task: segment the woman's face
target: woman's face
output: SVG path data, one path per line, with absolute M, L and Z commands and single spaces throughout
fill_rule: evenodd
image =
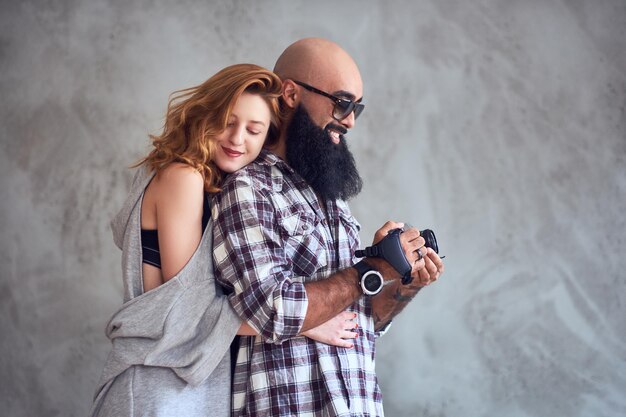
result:
M 250 93 L 243 93 L 236 102 L 225 130 L 216 137 L 217 149 L 214 161 L 217 166 L 226 173 L 231 173 L 254 161 L 262 149 L 270 124 L 270 109 L 265 100 L 258 95 Z

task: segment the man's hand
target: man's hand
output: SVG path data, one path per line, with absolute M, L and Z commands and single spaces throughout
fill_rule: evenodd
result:
M 406 259 L 412 266 L 411 275 L 414 281 L 423 282 L 423 287 L 436 279 L 432 279 L 437 269 L 432 260 L 428 259 L 428 248 L 425 247 L 425 242 L 424 238 L 420 236 L 419 230 L 413 228 L 409 228 L 400 234 L 400 242 Z M 385 280 L 401 279 L 402 278 L 396 270 L 386 262 L 380 259 L 374 258 L 368 258 L 367 261 L 382 274 Z M 396 229 L 405 227 L 403 223 L 388 221 L 381 228 L 376 231 L 373 242 L 373 246 L 387 236 L 390 231 Z M 426 267 L 427 271 L 421 273 Z M 431 276 L 431 270 L 433 275 Z
M 378 258 L 368 258 L 367 261 L 382 274 L 386 281 L 395 280 L 383 289 L 383 291 L 372 299 L 372 303 L 375 325 L 377 330 L 382 328 L 401 312 L 404 308 L 414 297 L 420 289 L 436 281 L 443 272 L 444 266 L 442 261 L 434 250 L 425 246 L 425 241 L 419 234 L 419 229 L 409 228 L 400 234 L 400 241 L 406 258 L 412 265 L 412 273 L 413 281 L 407 285 L 401 285 L 401 276 L 393 267 L 383 260 Z M 401 227 L 405 227 L 403 223 L 389 221 L 375 233 L 374 244 L 384 238 L 389 231 Z
M 424 268 L 419 269 L 413 281 L 409 286 L 424 287 L 436 281 L 444 271 L 444 266 L 443 262 L 436 252 L 432 248 L 424 247 L 425 253 L 423 258 L 424 264 Z

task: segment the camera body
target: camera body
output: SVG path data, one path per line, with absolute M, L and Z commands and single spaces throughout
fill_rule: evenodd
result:
M 412 281 L 411 273 L 412 267 L 411 263 L 407 260 L 400 243 L 400 235 L 404 230 L 400 228 L 392 230 L 378 243 L 363 250 L 358 250 L 354 253 L 356 257 L 376 257 L 384 259 L 398 271 L 402 276 L 402 285 L 409 285 Z M 425 229 L 420 231 L 420 235 L 425 239 L 425 246 L 431 248 L 437 253 L 439 252 L 438 244 L 434 232 L 430 229 Z

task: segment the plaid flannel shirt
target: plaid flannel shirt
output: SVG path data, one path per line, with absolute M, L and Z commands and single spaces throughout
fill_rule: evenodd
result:
M 298 335 L 304 320 L 308 301 L 303 283 L 323 279 L 331 274 L 354 264 L 353 254 L 359 245 L 358 231 L 360 227 L 343 201 L 329 201 L 326 206 L 328 221 L 324 215 L 315 194 L 308 184 L 281 159 L 264 150 L 255 162 L 228 177 L 221 192 L 214 196 L 212 212 L 214 223 L 214 259 L 217 279 L 226 288 L 232 290 L 230 301 L 237 313 L 260 333 L 258 337 L 241 337 L 233 381 L 233 416 L 383 416 L 382 397 L 375 373 L 375 334 L 369 298 L 363 296 L 348 309 L 356 313 L 360 331 L 352 349 L 329 346 Z

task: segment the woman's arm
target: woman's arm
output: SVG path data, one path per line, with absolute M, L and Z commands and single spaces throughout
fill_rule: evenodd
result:
M 302 335 L 322 343 L 335 346 L 347 348 L 353 348 L 353 343 L 349 340 L 358 337 L 358 324 L 353 320 L 357 317 L 356 313 L 344 311 L 334 317 L 326 322 L 318 326 L 303 332 Z
M 153 180 L 156 192 L 154 196 L 161 263 L 162 280 L 167 281 L 179 273 L 188 262 L 199 245 L 202 234 L 202 225 L 204 190 L 204 182 L 201 174 L 190 166 L 176 163 L 167 167 Z
M 237 330 L 237 335 L 244 336 L 257 336 L 259 333 L 254 330 L 254 329 L 245 322 L 242 322 L 242 323 L 238 331 Z
M 330 320 L 316 327 L 302 333 L 301 335 L 325 344 L 348 348 L 352 348 L 353 344 L 348 340 L 358 337 L 357 329 L 359 325 L 353 320 L 357 317 L 356 313 L 344 311 L 339 314 Z M 246 336 L 255 336 L 259 334 L 250 326 L 244 321 L 236 334 Z

